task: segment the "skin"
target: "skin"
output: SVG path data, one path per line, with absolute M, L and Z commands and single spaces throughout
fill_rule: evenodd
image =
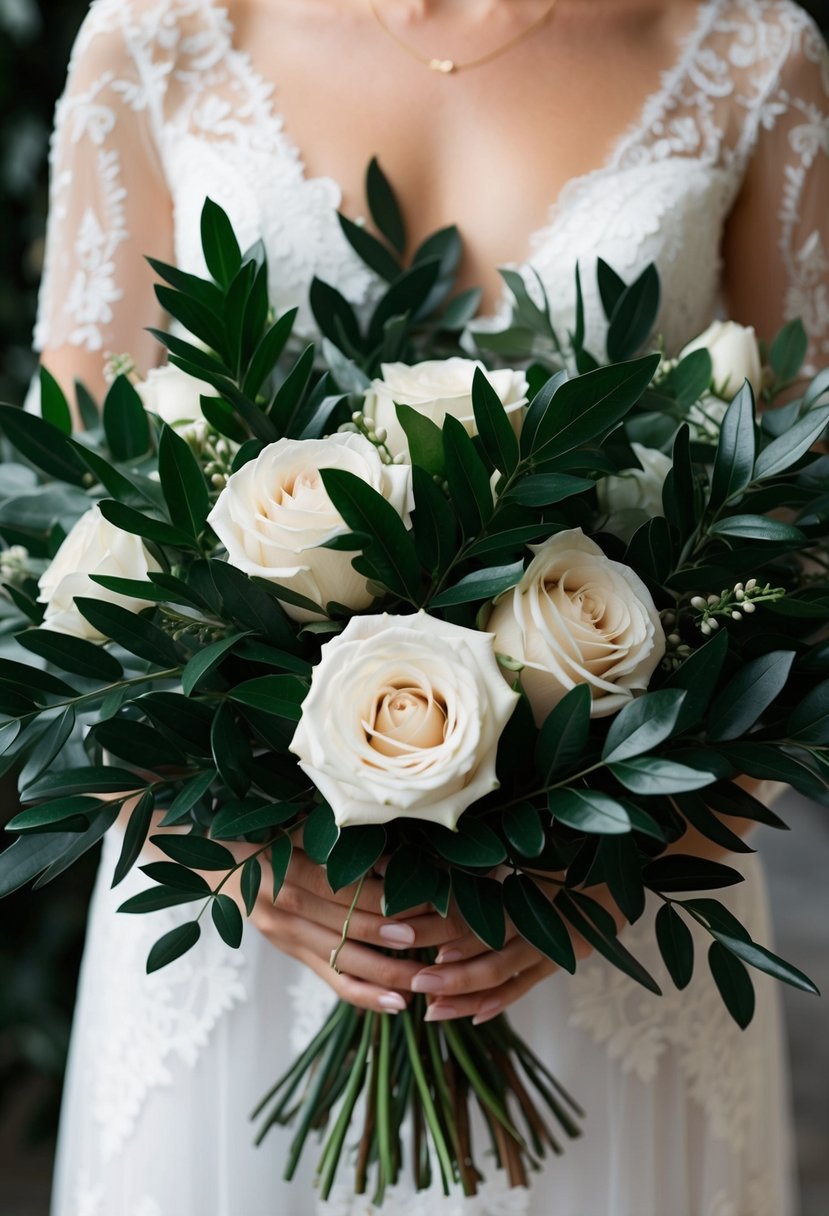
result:
M 248 50 L 261 77 L 278 82 L 276 104 L 309 176 L 330 176 L 342 186 L 342 210 L 354 219 L 368 214 L 362 180 L 368 160 L 377 153 L 402 202 L 411 249 L 436 228 L 455 221 L 466 240 L 459 286 L 483 286 L 485 312 L 494 306 L 501 292 L 496 266 L 526 259 L 529 235 L 546 225 L 551 205 L 568 181 L 601 166 L 620 135 L 640 117 L 644 99 L 659 87 L 662 72 L 676 61 L 678 41 L 695 26 L 696 0 L 558 0 L 553 17 L 510 52 L 481 68 L 442 78 L 411 58 L 380 29 L 364 0 L 239 0 L 229 5 L 238 47 Z M 341 998 L 368 1009 L 402 1010 L 413 991 L 430 993 L 432 1020 L 470 1015 L 483 1022 L 504 1009 L 557 968 L 510 930 L 504 950 L 492 953 L 467 931 L 454 912 L 445 921 L 429 908 L 414 909 L 402 922 L 389 922 L 380 915 L 381 879 L 372 877 L 365 883 L 336 972 L 330 965 L 354 891 L 329 892 L 324 875 L 298 848 L 276 905 L 269 899 L 267 874 L 251 920 L 275 946 L 313 969 Z M 455 56 L 461 64 L 502 45 L 541 14 L 548 0 L 376 0 L 384 19 L 407 44 L 426 55 Z M 764 265 L 739 234 L 764 227 L 763 197 L 750 166 L 723 248 L 727 314 L 765 334 L 779 326 L 764 280 Z M 66 347 L 44 351 L 45 364 L 63 385 L 79 378 L 98 392 L 102 387 L 100 356 Z M 148 213 L 156 256 L 172 261 L 171 204 L 162 182 Z M 134 316 L 160 323 L 148 268 L 134 291 Z M 375 948 L 439 947 L 441 963 L 425 969 L 407 959 L 378 953 Z M 723 851 L 691 831 L 681 841 L 681 851 L 716 858 Z M 132 349 L 142 368 L 157 358 L 158 350 L 137 331 Z M 624 923 L 607 890 L 590 891 Z M 579 938 L 573 943 L 580 958 L 591 949 Z M 235 845 L 240 859 L 248 846 Z M 348 98 L 345 123 L 341 99 Z

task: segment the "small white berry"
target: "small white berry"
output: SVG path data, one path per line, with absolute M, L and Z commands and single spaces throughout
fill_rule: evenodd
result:
M 748 613 L 752 613 L 756 611 L 756 606 L 752 603 L 747 601 L 743 603 L 742 608 L 743 612 Z
M 711 622 L 704 621 L 700 626 L 700 630 L 705 636 L 709 635 L 712 631 Z
M 671 633 L 667 638 L 667 642 L 672 646 L 678 646 L 681 640 L 680 635 L 675 633 Z
M 385 444 L 388 437 L 388 433 L 386 428 L 381 427 L 375 431 L 375 442 L 379 444 Z
M 362 424 L 364 420 L 364 414 L 360 411 L 354 411 L 351 416 L 351 421 L 358 426 Z
M 745 599 L 745 594 L 744 589 L 740 588 L 735 590 L 735 597 L 738 602 L 742 603 Z
M 738 621 L 743 619 L 741 612 L 735 610 L 731 612 L 731 616 L 733 620 Z
M 718 603 L 720 599 L 720 597 L 716 595 L 712 594 L 707 597 L 707 605 L 714 605 Z
M 376 423 L 374 419 L 364 415 L 362 418 L 362 424 L 365 429 L 370 432 L 374 432 L 376 429 Z
M 754 590 L 757 585 L 757 581 L 755 578 L 751 578 L 745 585 L 745 590 L 748 592 Z
M 707 606 L 707 601 L 701 596 L 697 595 L 691 598 L 691 606 L 699 610 L 704 610 Z

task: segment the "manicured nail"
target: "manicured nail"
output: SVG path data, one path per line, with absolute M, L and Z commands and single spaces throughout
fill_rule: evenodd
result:
M 462 960 L 464 956 L 462 950 L 455 948 L 444 948 L 439 950 L 436 960 L 436 964 L 445 964 L 457 962 Z
M 406 1010 L 406 1001 L 400 994 L 393 992 L 389 992 L 381 995 L 378 999 L 378 1005 L 384 1010 L 391 1012 L 398 1013 Z
M 435 974 L 426 972 L 422 972 L 414 976 L 411 986 L 413 992 L 424 994 L 436 994 L 441 992 L 445 986 L 444 978 Z
M 455 1006 L 441 1002 L 442 1003 L 435 1003 L 429 1006 L 424 1016 L 424 1022 L 434 1022 L 453 1019 L 458 1016 L 458 1012 Z
M 379 930 L 379 935 L 382 939 L 390 944 L 398 946 L 410 946 L 414 945 L 416 938 L 415 930 L 408 924 L 397 922 L 391 922 L 382 925 Z
M 472 1024 L 476 1026 L 480 1025 L 490 1020 L 499 1014 L 502 1009 L 502 1002 L 496 997 L 484 1002 L 484 1003 L 472 1020 Z

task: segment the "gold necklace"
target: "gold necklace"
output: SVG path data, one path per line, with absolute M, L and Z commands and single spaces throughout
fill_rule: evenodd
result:
M 455 74 L 485 65 L 504 54 L 544 24 L 551 15 L 558 0 L 552 0 L 540 16 L 524 29 L 494 50 L 478 58 L 461 63 L 453 59 L 428 57 L 421 54 L 402 39 L 386 24 L 377 9 L 375 0 L 368 0 L 370 10 L 375 20 L 385 34 L 413 59 L 435 71 L 446 75 Z

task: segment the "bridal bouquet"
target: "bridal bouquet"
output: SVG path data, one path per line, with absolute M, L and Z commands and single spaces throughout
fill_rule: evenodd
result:
M 515 302 L 510 326 L 478 335 L 479 346 L 514 364 L 489 370 L 458 347 L 478 304 L 476 294 L 451 295 L 460 242 L 453 228 L 434 235 L 405 266 L 403 226 L 391 190 L 373 165 L 368 195 L 381 240 L 343 220 L 346 237 L 387 284 L 370 317 L 359 317 L 332 287 L 315 281 L 310 301 L 323 342 L 300 350 L 291 339 L 296 314 L 271 315 L 262 247 L 242 254 L 224 212 L 208 202 L 202 219 L 207 279 L 156 262 L 159 298 L 180 327 L 162 335 L 170 363 L 139 384 L 123 362 L 101 409 L 78 387 L 86 430 L 73 434 L 66 398 L 44 371 L 42 419 L 0 406 L 2 434 L 23 461 L 3 465 L 4 588 L 19 619 L 15 656 L 0 660 L 3 767 L 19 769 L 23 808 L 8 826 L 18 837 L 0 859 L 0 894 L 60 874 L 131 808 L 114 884 L 141 860 L 147 836 L 168 860 L 142 863 L 149 886 L 122 906 L 126 914 L 182 905 L 182 922 L 153 946 L 147 968 L 167 966 L 196 944 L 209 919 L 230 947 L 239 947 L 244 919 L 226 884 L 238 872 L 248 915 L 266 878 L 274 901 L 298 846 L 356 903 L 367 875 L 383 874 L 385 916 L 423 905 L 456 910 L 487 948 L 502 948 L 508 924 L 560 969 L 575 970 L 574 934 L 652 993 L 659 985 L 626 947 L 597 888 L 609 890 L 621 921 L 635 922 L 655 899 L 657 942 L 672 982 L 684 988 L 696 964 L 690 923 L 711 935 L 706 960 L 728 1009 L 743 1027 L 753 1016 L 752 967 L 812 992 L 811 981 L 750 936 L 712 892 L 742 880 L 732 867 L 682 851 L 689 826 L 730 851 L 750 852 L 728 818 L 785 826 L 735 779 L 769 777 L 829 803 L 829 461 L 816 447 L 829 422 L 829 375 L 821 373 L 798 399 L 758 415 L 755 402 L 795 383 L 806 350 L 802 327 L 789 325 L 760 360 L 753 337 L 734 325 L 715 328 L 676 360 L 639 352 L 654 327 L 659 286 L 652 268 L 630 285 L 599 263 L 610 362 L 602 365 L 587 349 L 579 284 L 575 333 L 556 335 L 543 296 L 506 271 Z M 404 1126 L 411 1129 L 414 1181 L 474 1193 L 482 1174 L 469 1111 L 477 1106 L 496 1162 L 520 1185 L 545 1153 L 579 1131 L 580 1109 L 505 1019 L 426 1022 L 422 995 L 398 1014 L 364 1013 L 342 1002 L 256 1112 L 263 1126 L 295 1126 L 289 1178 L 312 1131 L 323 1135 L 318 1186 L 328 1196 L 345 1151 L 357 1191 L 381 1200 L 402 1169 Z M 243 861 L 226 846 L 243 841 Z

